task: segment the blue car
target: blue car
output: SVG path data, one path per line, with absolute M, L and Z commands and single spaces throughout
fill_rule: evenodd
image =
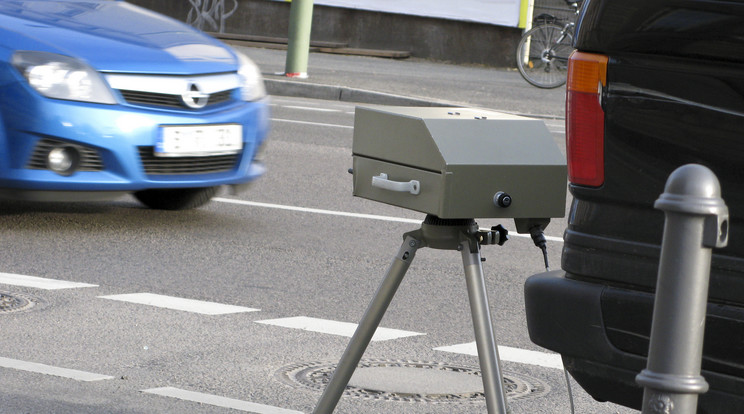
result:
M 194 208 L 207 203 L 223 185 L 239 191 L 266 171 L 258 156 L 268 131 L 268 104 L 261 74 L 252 60 L 210 37 L 182 23 L 122 1 L 107 0 L 1 0 L 0 5 L 0 197 L 41 201 L 108 200 L 130 193 L 149 208 L 176 210 Z

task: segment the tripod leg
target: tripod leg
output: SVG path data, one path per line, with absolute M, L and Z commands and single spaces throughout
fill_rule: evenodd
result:
M 398 254 L 392 263 L 387 273 L 365 313 L 357 329 L 351 339 L 329 383 L 326 387 L 313 413 L 318 414 L 327 414 L 332 413 L 345 389 L 376 330 L 413 259 L 420 244 L 419 241 L 409 235 L 405 239 Z
M 488 302 L 484 277 L 481 264 L 481 258 L 479 246 L 473 254 L 470 248 L 470 243 L 478 243 L 474 241 L 463 241 L 462 246 L 462 255 L 477 347 L 487 406 L 488 414 L 507 414 L 507 406 L 498 353 L 496 346 Z

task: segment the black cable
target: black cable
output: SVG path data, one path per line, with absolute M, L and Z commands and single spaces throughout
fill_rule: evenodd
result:
M 564 373 L 566 381 L 568 394 L 569 398 L 571 413 L 571 414 L 575 414 L 574 400 L 571 385 L 569 374 L 564 365 Z
M 550 271 L 547 252 L 547 241 L 544 235 L 543 229 L 539 224 L 530 228 L 530 235 L 535 245 L 542 250 L 546 271 Z M 570 379 L 568 372 L 564 365 L 564 372 L 568 394 L 570 405 L 571 414 L 575 413 L 574 401 Z
M 539 225 L 537 225 L 530 228 L 530 234 L 533 241 L 536 246 L 540 248 L 543 254 L 544 262 L 546 271 L 550 271 L 547 250 L 547 242 L 543 232 L 543 228 Z
M 543 255 L 545 266 L 546 271 L 549 272 L 550 270 L 548 259 L 547 248 L 545 245 L 541 245 L 543 246 L 538 246 L 541 248 Z

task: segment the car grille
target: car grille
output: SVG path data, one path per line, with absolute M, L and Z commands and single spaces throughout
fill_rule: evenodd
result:
M 128 90 L 119 90 L 126 102 L 135 105 L 157 106 L 183 109 L 189 109 L 184 103 L 180 95 Z M 207 103 L 206 108 L 229 101 L 233 90 L 227 90 L 210 94 Z
M 196 157 L 158 157 L 154 155 L 154 147 L 149 146 L 145 147 L 139 147 L 139 153 L 146 175 L 164 175 L 195 174 L 214 173 L 232 170 L 238 161 L 241 153 L 233 154 L 212 156 Z
M 68 146 L 73 147 L 80 153 L 80 165 L 77 171 L 102 171 L 104 168 L 103 162 L 97 150 L 87 147 L 75 144 L 71 144 L 63 141 L 50 139 L 41 139 L 37 144 L 27 164 L 27 168 L 32 169 L 48 169 L 47 164 L 47 157 L 49 152 L 53 149 L 60 146 Z

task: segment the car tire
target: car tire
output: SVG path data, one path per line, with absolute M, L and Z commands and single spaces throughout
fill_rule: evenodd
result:
M 204 188 L 166 189 L 152 189 L 135 192 L 134 195 L 141 203 L 150 208 L 164 210 L 185 210 L 197 208 L 206 204 L 217 194 L 219 187 L 207 187 Z

